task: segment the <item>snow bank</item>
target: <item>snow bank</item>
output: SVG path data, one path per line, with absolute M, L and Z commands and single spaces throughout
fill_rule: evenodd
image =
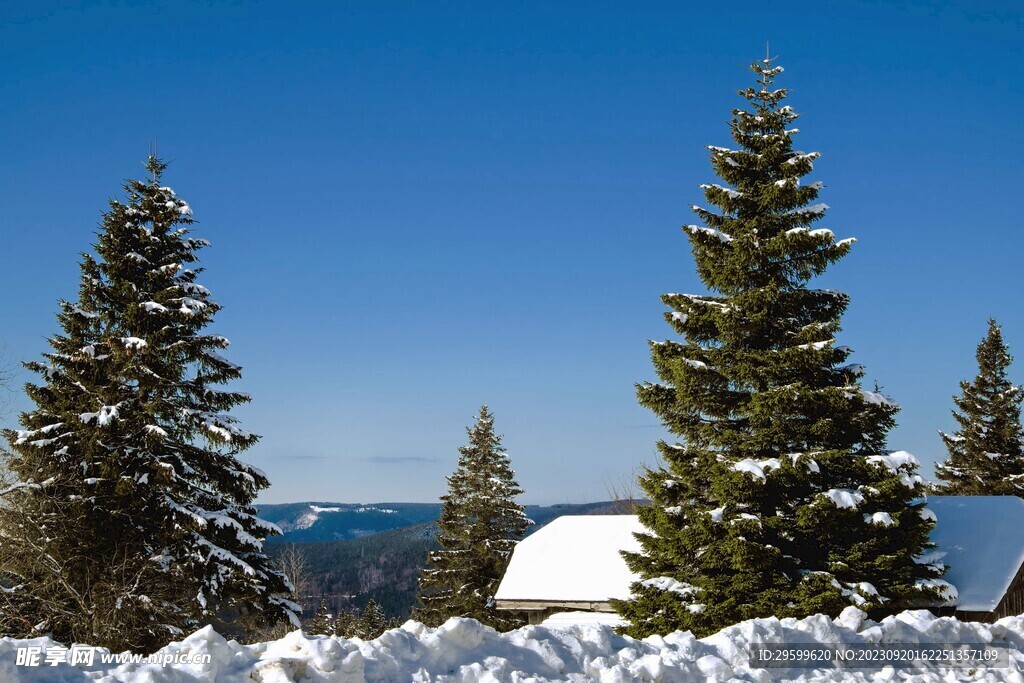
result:
M 246 646 L 225 639 L 208 627 L 160 651 L 171 656 L 211 654 L 211 663 L 203 665 L 99 664 L 89 667 L 68 665 L 28 667 L 15 665 L 18 646 L 53 646 L 53 641 L 0 639 L 0 680 L 9 683 L 68 683 L 80 681 L 171 683 L 214 681 L 221 683 L 334 683 L 420 681 L 458 681 L 467 683 L 507 681 L 562 681 L 614 683 L 637 681 L 739 680 L 763 683 L 798 678 L 803 681 L 863 681 L 900 679 L 913 672 L 915 681 L 965 680 L 1022 680 L 1019 672 L 1024 668 L 1024 617 L 1008 617 L 994 624 L 965 623 L 952 618 L 938 618 L 925 611 L 908 611 L 878 623 L 867 620 L 864 613 L 850 606 L 836 621 L 820 614 L 802 620 L 767 618 L 743 622 L 702 640 L 682 632 L 640 641 L 617 635 L 606 625 L 530 626 L 503 635 L 472 620 L 453 619 L 435 630 L 411 621 L 369 642 L 329 637 L 308 637 L 297 631 L 277 641 Z M 940 669 L 895 671 L 891 669 L 753 669 L 749 666 L 751 645 L 773 644 L 902 644 L 980 642 L 1010 646 L 1009 669 Z
M 545 619 L 541 625 L 546 627 L 561 628 L 594 625 L 601 625 L 615 627 L 625 625 L 625 620 L 616 613 L 598 612 L 569 611 L 555 613 Z

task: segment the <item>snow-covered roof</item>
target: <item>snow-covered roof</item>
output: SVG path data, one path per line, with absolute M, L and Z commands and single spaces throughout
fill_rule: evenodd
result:
M 938 521 L 930 539 L 938 546 L 941 562 L 950 567 L 943 578 L 956 587 L 958 592 L 957 609 L 967 611 L 994 611 L 1009 588 L 1024 559 L 1024 500 L 1015 496 L 928 496 L 927 508 L 935 513 Z
M 516 600 L 602 602 L 612 598 L 628 599 L 630 595 L 629 585 L 639 578 L 629 570 L 619 552 L 623 550 L 636 552 L 641 548 L 633 534 L 644 530 L 637 517 L 632 515 L 561 516 L 518 543 L 495 597 L 499 600 Z
M 639 544 L 632 534 L 645 531 L 635 515 L 610 515 L 606 516 L 561 516 L 518 544 L 495 597 L 499 600 L 524 600 L 558 602 L 604 602 L 611 598 L 629 599 L 629 585 L 640 578 L 628 569 L 619 551 L 639 551 Z M 958 590 L 957 609 L 965 611 L 995 611 L 1024 561 L 1024 500 L 1014 496 L 928 496 L 927 507 L 938 518 L 931 539 L 937 546 L 936 557 L 949 568 L 943 578 Z

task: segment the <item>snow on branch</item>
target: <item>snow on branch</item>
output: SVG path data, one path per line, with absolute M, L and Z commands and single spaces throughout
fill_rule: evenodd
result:
M 127 349 L 140 350 L 149 344 L 144 339 L 133 336 L 123 337 L 117 339 Z
M 890 513 L 882 511 L 869 514 L 864 514 L 864 519 L 866 523 L 884 526 L 892 526 L 896 524 Z
M 755 460 L 750 458 L 746 458 L 735 463 L 730 468 L 736 471 L 745 472 L 751 475 L 756 479 L 761 480 L 765 479 L 767 473 L 774 469 L 781 467 L 780 459 L 772 458 L 761 460 Z
M 911 473 L 919 466 L 917 459 L 910 453 L 903 451 L 897 451 L 887 455 L 866 456 L 866 461 L 874 465 L 886 467 L 889 471 L 898 476 L 902 485 L 909 489 L 914 489 L 925 482 L 920 475 Z
M 820 494 L 830 500 L 839 508 L 855 508 L 865 500 L 863 494 L 856 490 L 841 488 L 834 488 Z
M 164 498 L 164 503 L 169 509 L 189 517 L 198 525 L 201 527 L 205 527 L 208 523 L 205 517 L 189 508 L 178 503 L 170 497 L 165 495 Z
M 253 435 L 249 432 L 236 426 L 239 421 L 230 415 L 185 408 L 180 409 L 184 416 L 198 419 L 202 426 L 225 441 L 230 442 L 237 438 L 244 440 L 250 439 Z
M 893 399 L 878 392 L 874 392 L 858 388 L 853 386 L 854 391 L 849 390 L 852 388 L 847 388 L 845 395 L 848 398 L 853 398 L 859 396 L 866 403 L 873 405 L 878 405 L 896 408 L 900 407 L 899 403 Z
M 209 289 L 202 285 L 193 282 L 183 281 L 175 284 L 175 286 L 187 293 L 199 296 L 210 296 L 211 292 Z
M 830 239 L 834 239 L 834 233 L 830 230 L 826 228 L 820 228 L 811 230 L 806 227 L 798 227 L 792 228 L 786 231 L 785 234 L 792 235 L 804 233 L 812 237 L 826 237 Z M 843 241 L 855 241 L 854 238 L 849 238 Z
M 207 362 L 217 368 L 235 371 L 240 371 L 241 367 L 232 363 L 222 356 L 210 350 L 204 350 L 200 353 Z
M 812 162 L 822 155 L 818 152 L 807 153 L 797 152 L 796 154 L 785 162 L 788 165 L 795 165 L 804 162 Z
M 911 453 L 904 451 L 896 451 L 887 455 L 875 455 L 866 457 L 867 462 L 872 464 L 884 466 L 894 473 L 900 472 L 905 469 L 912 469 L 919 466 L 919 461 Z
M 232 564 L 240 568 L 248 575 L 255 576 L 256 572 L 253 567 L 232 553 L 214 544 L 201 536 L 197 534 L 193 534 L 193 540 L 196 544 L 207 548 L 209 552 L 208 560 L 215 558 L 220 561 Z
M 709 227 L 694 225 L 687 225 L 682 228 L 692 234 L 703 233 L 715 237 L 724 243 L 729 243 L 734 239 L 725 233 Z
M 82 413 L 78 416 L 82 422 L 86 424 L 96 421 L 99 426 L 107 426 L 119 417 L 119 410 L 123 403 L 122 402 L 112 406 L 105 405 L 100 408 L 99 412 L 90 412 Z
M 64 422 L 56 422 L 34 430 L 17 430 L 15 444 L 20 445 L 25 443 L 34 437 L 40 435 L 46 435 L 54 430 L 63 426 Z M 37 445 L 37 442 L 32 442 L 32 445 Z M 61 435 L 55 438 L 58 438 L 66 435 Z
M 671 577 L 662 576 L 641 581 L 640 585 L 646 588 L 651 588 L 662 591 L 671 592 L 684 597 L 691 596 L 699 592 L 700 589 L 688 583 L 681 582 Z
M 890 398 L 883 395 L 881 393 L 862 390 L 861 394 L 865 401 L 872 404 L 884 405 L 897 407 L 900 405 Z
M 15 491 L 23 489 L 34 489 L 38 490 L 42 488 L 41 485 L 31 480 L 24 482 L 20 482 L 0 490 L 0 497 L 5 496 Z
M 757 66 L 757 72 L 765 76 L 775 76 L 784 72 L 784 68 L 781 66 L 770 67 L 764 66 L 765 67 Z M 770 63 L 770 60 L 761 60 L 766 65 Z
M 826 340 L 803 344 L 793 347 L 794 349 L 819 351 L 825 348 L 834 342 L 834 338 Z
M 699 187 L 706 190 L 711 189 L 717 190 L 726 194 L 731 199 L 736 199 L 743 196 L 743 193 L 714 183 L 708 183 L 704 184 L 700 184 Z
M 219 512 L 208 512 L 203 515 L 207 521 L 218 527 L 232 530 L 237 540 L 243 544 L 258 549 L 262 549 L 262 541 L 249 533 L 245 529 L 239 521 L 226 514 Z
M 947 606 L 956 605 L 959 597 L 959 594 L 955 586 L 941 579 L 920 579 L 915 582 L 915 588 L 919 590 L 934 590 L 938 591 L 939 597 L 944 600 Z
M 830 207 L 826 203 L 822 202 L 813 205 L 799 208 L 792 211 L 785 215 L 823 215 Z
M 93 319 L 99 317 L 99 313 L 86 311 L 79 306 L 75 305 L 69 304 L 65 302 L 65 304 L 68 308 L 69 311 L 75 314 L 86 318 Z

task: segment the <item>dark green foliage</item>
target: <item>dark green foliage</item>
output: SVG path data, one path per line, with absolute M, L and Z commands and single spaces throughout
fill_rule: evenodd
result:
M 386 616 L 376 601 L 370 600 L 364 608 L 358 620 L 356 627 L 356 636 L 365 640 L 369 640 L 377 637 L 385 631 L 388 625 L 388 621 Z
M 336 614 L 355 609 L 361 609 L 371 599 L 375 600 L 389 617 L 408 619 L 417 595 L 418 577 L 429 552 L 438 548 L 434 523 L 424 523 L 352 540 L 297 544 L 305 550 L 308 563 L 306 572 L 310 595 L 324 594 L 328 599 L 330 611 Z M 277 558 L 284 552 L 285 544 L 274 543 L 269 546 L 269 552 Z
M 304 632 L 310 635 L 335 635 L 335 623 L 330 614 L 326 597 L 321 597 L 317 611 L 309 622 L 304 628 Z
M 336 636 L 346 638 L 359 638 L 363 640 L 371 640 L 377 638 L 387 630 L 400 626 L 402 622 L 395 618 L 389 618 L 379 604 L 371 598 L 358 613 L 343 608 L 334 618 L 329 611 L 329 600 L 322 596 L 316 613 L 302 630 L 308 635 Z
M 347 611 L 342 611 L 335 617 L 334 624 L 334 635 L 347 638 L 355 637 L 359 626 L 359 618 L 351 612 Z
M 401 620 L 394 618 L 388 618 L 379 604 L 371 598 L 358 615 L 345 609 L 334 619 L 334 629 L 333 634 L 345 638 L 359 638 L 363 640 L 371 640 L 377 638 L 387 630 L 401 626 Z
M 660 382 L 638 385 L 639 403 L 652 410 L 681 442 L 657 444 L 665 465 L 645 472 L 639 482 L 653 504 L 637 511 L 649 532 L 641 537 L 642 553 L 626 555 L 629 566 L 645 579 L 633 585 L 634 599 L 615 603 L 629 624 L 623 631 L 635 637 L 687 628 L 702 636 L 749 617 L 835 614 L 852 603 L 875 614 L 937 600 L 941 568 L 914 563 L 914 557 L 927 549 L 932 521 L 921 514 L 922 482 L 910 455 L 881 456 L 898 407 L 879 393 L 861 389 L 862 367 L 847 363 L 850 350 L 834 342 L 849 297 L 841 292 L 808 288 L 807 283 L 849 252 L 853 239 L 836 241 L 831 230 L 812 228 L 828 207 L 816 203 L 821 183 L 800 184 L 819 154 L 792 150 L 794 110 L 781 104 L 787 91 L 773 89 L 772 81 L 781 70 L 767 62 L 753 64 L 757 85 L 740 92 L 751 107 L 734 110 L 730 131 L 738 149 L 711 147 L 711 165 L 724 184 L 702 184 L 706 200 L 717 210 L 693 207 L 704 225 L 686 226 L 698 273 L 711 295 L 666 294 L 666 321 L 685 341 L 651 342 L 652 360 Z
M 217 353 L 229 344 L 223 337 L 202 332 L 220 308 L 197 279 L 202 269 L 193 267 L 206 241 L 189 236 L 192 222 L 190 207 L 159 181 L 166 165 L 150 157 L 148 180 L 126 183 L 127 203 L 114 200 L 103 217 L 94 254 L 83 254 L 77 302 L 62 302 L 58 319 L 63 332 L 52 337 L 45 361 L 25 364 L 43 380 L 25 387 L 36 408 L 20 416 L 24 430 L 5 432 L 13 452 L 7 465 L 15 481 L 0 512 L 0 567 L 5 585 L 18 588 L 0 595 L 0 622 L 6 634 L 27 636 L 50 632 L 56 640 L 150 651 L 185 631 L 222 615 L 268 622 L 294 617 L 286 580 L 262 551 L 262 539 L 276 530 L 256 516 L 252 501 L 268 483 L 264 474 L 235 457 L 259 438 L 241 429 L 228 411 L 250 399 L 247 395 L 217 388 L 240 376 L 240 369 Z
M 501 631 L 521 626 L 517 616 L 495 609 L 493 599 L 515 544 L 531 523 L 514 498 L 522 492 L 515 480 L 508 456 L 502 449 L 500 437 L 495 434 L 492 417 L 486 405 L 481 410 L 475 425 L 468 430 L 470 444 L 459 448 L 460 457 L 457 470 L 448 479 L 448 493 L 441 498 L 443 504 L 438 526 L 438 540 L 442 549 L 430 553 L 420 579 L 420 607 L 414 611 L 413 618 L 435 627 L 452 617 L 474 618 Z
M 940 433 L 949 453 L 945 462 L 936 466 L 938 477 L 945 483 L 938 487 L 939 492 L 948 495 L 1021 495 L 1024 490 L 1024 452 L 1022 448 L 1021 405 L 1024 394 L 1007 379 L 1006 371 L 1012 360 L 995 319 L 989 319 L 987 334 L 977 348 L 978 373 L 973 382 L 960 381 L 961 395 L 953 399 L 957 409 L 952 413 L 960 428 L 953 434 Z

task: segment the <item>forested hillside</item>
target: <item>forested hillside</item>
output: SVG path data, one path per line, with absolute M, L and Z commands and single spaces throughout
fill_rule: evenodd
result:
M 295 548 L 304 556 L 308 586 L 302 605 L 311 610 L 325 596 L 331 612 L 359 610 L 371 599 L 379 603 L 389 617 L 407 618 L 415 602 L 418 575 L 426 560 L 428 552 L 437 548 L 435 518 L 440 509 L 440 504 L 401 504 L 383 503 L 371 505 L 328 503 L 297 503 L 261 506 L 260 515 L 280 526 L 285 533 L 268 546 L 272 555 L 278 557 Z M 615 514 L 627 511 L 621 502 L 603 501 L 589 504 L 564 504 L 549 506 L 526 506 L 527 515 L 535 522 L 526 535 L 561 515 Z M 395 525 L 372 532 L 373 524 L 383 520 Z M 406 522 L 432 512 L 427 521 Z M 307 526 L 295 526 L 296 522 L 304 525 L 314 513 L 317 517 Z M 336 507 L 336 512 L 316 512 Z M 337 540 L 307 540 L 329 537 Z M 354 521 L 358 526 L 346 526 Z

